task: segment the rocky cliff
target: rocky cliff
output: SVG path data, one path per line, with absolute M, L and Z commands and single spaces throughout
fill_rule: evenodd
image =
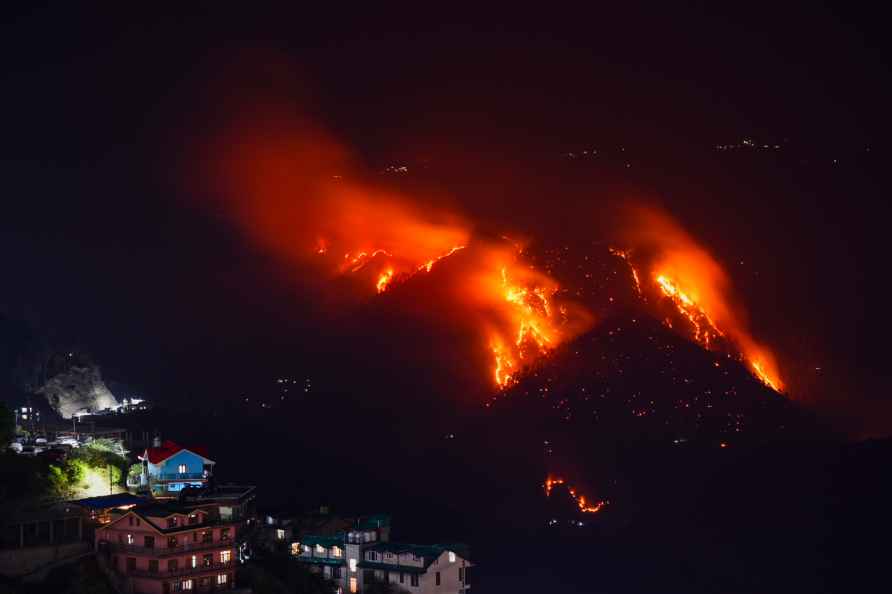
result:
M 99 368 L 94 365 L 71 365 L 48 379 L 36 392 L 46 397 L 50 405 L 64 418 L 71 418 L 76 412 L 87 411 L 94 412 L 119 405 L 118 401 L 104 383 Z

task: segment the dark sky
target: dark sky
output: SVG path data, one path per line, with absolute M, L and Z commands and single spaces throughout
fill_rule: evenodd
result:
M 3 139 L 0 150 L 4 213 L 0 220 L 0 259 L 6 276 L 0 304 L 14 315 L 35 316 L 44 328 L 89 346 L 122 380 L 160 394 L 181 383 L 197 386 L 221 367 L 240 360 L 247 367 L 323 359 L 307 291 L 277 262 L 249 245 L 224 222 L 192 207 L 185 155 L 231 98 L 260 89 L 289 94 L 371 166 L 427 159 L 464 173 L 448 190 L 470 189 L 463 205 L 487 220 L 527 229 L 539 219 L 546 235 L 562 227 L 563 213 L 579 210 L 562 181 L 550 195 L 546 217 L 532 191 L 547 192 L 554 175 L 530 173 L 553 156 L 592 143 L 628 146 L 666 167 L 630 184 L 646 195 L 656 195 L 727 262 L 750 254 L 769 281 L 741 283 L 759 329 L 775 337 L 785 355 L 801 348 L 807 358 L 835 368 L 852 416 L 867 416 L 886 395 L 884 343 L 890 320 L 883 294 L 887 182 L 882 173 L 889 101 L 888 46 L 879 15 L 807 3 L 793 7 L 610 8 L 590 6 L 579 12 L 542 6 L 527 13 L 515 5 L 467 14 L 411 14 L 402 10 L 304 7 L 262 12 L 227 9 L 85 11 L 74 7 L 34 7 L 6 17 L 0 36 Z M 846 160 L 845 177 L 781 163 L 756 178 L 732 168 L 704 169 L 699 151 L 747 136 L 786 142 L 809 160 Z M 506 215 L 499 198 L 479 199 L 483 188 L 517 189 L 518 206 Z M 512 164 L 523 164 L 525 175 L 512 175 Z M 781 323 L 797 328 L 771 333 Z

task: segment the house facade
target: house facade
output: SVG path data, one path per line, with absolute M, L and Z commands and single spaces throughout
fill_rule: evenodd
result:
M 110 523 L 96 530 L 96 550 L 119 590 L 139 594 L 167 594 L 173 592 L 208 592 L 232 589 L 235 585 L 235 570 L 238 562 L 239 522 L 221 517 L 215 509 L 194 508 L 166 503 L 132 507 Z
M 213 473 L 215 462 L 207 457 L 205 448 L 195 446 L 187 448 L 169 440 L 162 441 L 156 440 L 153 447 L 146 449 L 143 455 L 139 457 L 143 464 L 143 471 L 136 482 L 128 485 L 142 491 L 148 491 L 155 497 L 175 497 L 183 489 L 189 487 L 200 488 L 206 486 Z
M 344 534 L 325 536 L 304 535 L 290 544 L 290 552 L 295 559 L 334 582 L 339 594 L 355 594 L 363 592 L 376 582 L 388 582 L 400 590 L 413 594 L 462 594 L 469 592 L 471 564 L 466 546 L 460 544 L 418 545 L 389 542 L 389 525 L 370 526 L 367 521 L 359 521 L 356 528 Z

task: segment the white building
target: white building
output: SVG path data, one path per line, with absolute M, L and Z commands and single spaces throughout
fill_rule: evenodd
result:
M 361 594 L 369 584 L 386 581 L 411 594 L 463 594 L 469 592 L 470 586 L 469 570 L 472 566 L 466 546 L 461 544 L 416 545 L 389 542 L 389 522 L 384 515 L 357 521 L 357 528 L 347 533 L 330 536 L 303 536 L 291 543 L 290 552 L 300 562 L 307 564 L 312 571 L 320 572 L 337 585 L 339 594 Z

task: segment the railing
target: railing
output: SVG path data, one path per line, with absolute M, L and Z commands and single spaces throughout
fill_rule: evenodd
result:
M 179 577 L 204 573 L 221 571 L 222 570 L 233 569 L 237 566 L 233 560 L 226 562 L 218 562 L 207 565 L 200 564 L 195 567 L 179 567 L 173 570 L 160 568 L 155 572 L 145 569 L 126 569 L 126 575 L 136 577 L 166 578 Z
M 301 561 L 321 563 L 325 562 L 334 563 L 346 563 L 346 560 L 343 555 L 336 557 L 333 555 L 318 555 L 314 553 L 301 552 L 301 555 L 290 555 L 293 557 Z
M 218 548 L 235 547 L 236 543 L 231 539 L 208 542 L 198 542 L 172 547 L 159 546 L 155 547 L 148 547 L 137 545 L 129 545 L 121 543 L 108 542 L 106 546 L 111 550 L 117 552 L 156 556 L 158 557 L 191 552 Z
M 185 480 L 204 479 L 209 478 L 202 472 L 197 473 L 160 473 L 153 476 L 154 480 Z

